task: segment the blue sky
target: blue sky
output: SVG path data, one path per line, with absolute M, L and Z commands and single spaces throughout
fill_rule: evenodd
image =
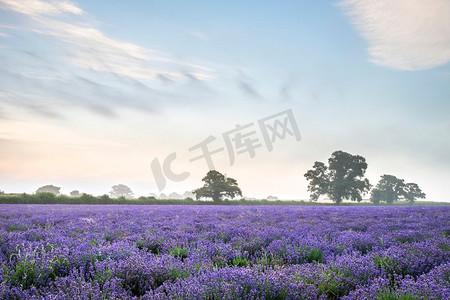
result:
M 303 175 L 316 160 L 324 161 L 337 149 L 364 156 L 369 164 L 367 175 L 374 185 L 381 174 L 391 174 L 420 185 L 430 200 L 447 201 L 446 184 L 450 174 L 449 100 L 450 92 L 450 4 L 446 0 L 422 1 L 417 0 L 379 1 L 360 0 L 334 1 L 226 1 L 120 1 L 0 0 L 0 175 L 1 189 L 10 192 L 32 192 L 45 183 L 59 185 L 65 194 L 74 189 L 95 194 L 106 194 L 112 185 L 124 182 L 138 194 L 181 192 L 197 188 L 208 169 L 204 161 L 189 162 L 194 155 L 187 150 L 210 136 L 218 137 L 213 147 L 225 147 L 221 135 L 239 125 L 248 124 L 289 109 L 293 112 L 302 137 L 298 142 L 292 135 L 276 142 L 272 151 L 260 147 L 252 158 L 246 153 L 236 155 L 236 162 L 231 166 L 225 151 L 214 156 L 216 168 L 237 179 L 245 195 L 257 197 L 272 195 L 287 199 L 306 199 L 308 195 Z M 175 173 L 189 172 L 189 178 L 178 182 L 167 180 L 165 190 L 159 191 L 151 166 L 155 157 L 162 161 L 174 151 L 178 155 L 172 166 Z

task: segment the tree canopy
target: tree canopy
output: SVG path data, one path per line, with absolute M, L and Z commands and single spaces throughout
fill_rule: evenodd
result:
M 390 175 L 381 175 L 381 179 L 371 192 L 371 201 L 374 203 L 386 202 L 387 204 L 391 204 L 398 200 L 403 199 L 411 203 L 415 202 L 419 198 L 425 198 L 426 195 L 422 191 L 416 183 L 407 183 L 402 179 L 397 178 L 396 176 Z
M 60 187 L 57 187 L 53 185 L 47 185 L 40 187 L 36 190 L 36 194 L 39 193 L 51 193 L 55 195 L 59 195 L 60 193 Z
M 75 197 L 79 197 L 81 194 L 78 190 L 74 190 L 70 192 L 70 196 Z
M 133 198 L 134 194 L 131 189 L 127 186 L 123 184 L 113 185 L 111 192 L 110 193 L 111 197 L 116 198 L 124 197 L 125 198 Z
M 341 151 L 334 151 L 328 161 L 328 166 L 321 162 L 315 162 L 312 169 L 307 171 L 304 175 L 309 182 L 308 189 L 311 193 L 311 200 L 317 201 L 321 195 L 327 195 L 338 204 L 344 199 L 349 199 L 360 202 L 362 199 L 362 194 L 367 193 L 370 189 L 370 183 L 364 176 L 367 168 L 367 164 L 365 158 L 359 155 L 353 155 L 349 153 Z
M 237 181 L 234 179 L 226 176 L 215 170 L 210 170 L 207 174 L 202 180 L 204 182 L 204 186 L 193 191 L 193 193 L 196 197 L 197 200 L 203 198 L 212 198 L 215 203 L 220 202 L 224 197 L 228 197 L 233 198 L 237 196 L 242 196 L 242 192 L 238 186 Z

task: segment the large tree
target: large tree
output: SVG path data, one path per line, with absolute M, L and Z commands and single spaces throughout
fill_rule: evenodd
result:
M 402 195 L 404 190 L 405 184 L 403 179 L 400 179 L 395 176 L 391 175 L 385 175 L 387 174 L 381 176 L 381 178 L 377 185 L 374 187 L 371 193 L 371 201 L 375 203 L 385 202 L 391 204 L 399 199 Z
M 221 201 L 223 197 L 227 196 L 228 197 L 233 198 L 237 196 L 242 196 L 242 192 L 238 186 L 237 181 L 234 179 L 226 176 L 215 170 L 210 170 L 207 174 L 202 180 L 204 182 L 204 186 L 193 191 L 193 193 L 196 197 L 197 200 L 201 198 L 212 198 L 215 203 L 217 203 Z
M 133 198 L 134 195 L 131 189 L 127 186 L 123 184 L 113 185 L 111 192 L 110 193 L 111 197 L 116 198 L 122 197 L 129 198 Z
M 70 196 L 73 197 L 80 197 L 81 193 L 77 190 L 74 190 L 70 192 Z
M 407 183 L 402 179 L 397 178 L 396 176 L 390 175 L 382 175 L 380 180 L 378 183 L 373 189 L 371 193 L 371 201 L 374 203 L 386 202 L 387 204 L 391 204 L 398 200 L 403 199 L 408 201 L 412 203 L 418 198 L 425 198 L 426 195 L 421 190 L 417 184 L 413 183 Z
M 424 199 L 426 196 L 427 195 L 423 192 L 422 191 L 416 183 L 407 183 L 405 186 L 404 192 L 403 195 L 404 198 L 411 203 L 415 202 L 418 198 Z
M 362 198 L 361 194 L 367 193 L 370 189 L 370 184 L 368 180 L 364 178 L 365 173 L 367 168 L 367 164 L 364 157 L 358 155 L 354 155 L 341 151 L 334 151 L 328 161 L 328 166 L 321 162 L 315 162 L 312 169 L 307 171 L 304 175 L 309 182 L 308 189 L 311 193 L 311 200 L 316 200 L 322 195 L 327 195 L 338 204 L 344 199 L 349 199 L 360 202 Z
M 60 187 L 58 187 L 51 185 L 47 185 L 40 187 L 36 190 L 36 194 L 39 193 L 51 193 L 55 195 L 59 195 L 60 193 Z

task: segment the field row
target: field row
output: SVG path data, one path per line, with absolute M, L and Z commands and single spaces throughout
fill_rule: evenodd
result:
M 226 206 L 130 206 L 4 205 L 0 208 L 0 298 L 9 299 L 259 299 L 450 299 L 450 207 L 248 207 Z

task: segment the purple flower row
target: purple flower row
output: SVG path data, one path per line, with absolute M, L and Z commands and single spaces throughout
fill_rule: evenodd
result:
M 126 206 L 2 205 L 0 211 L 0 299 L 341 299 L 450 299 L 450 207 L 282 207 L 196 206 Z

